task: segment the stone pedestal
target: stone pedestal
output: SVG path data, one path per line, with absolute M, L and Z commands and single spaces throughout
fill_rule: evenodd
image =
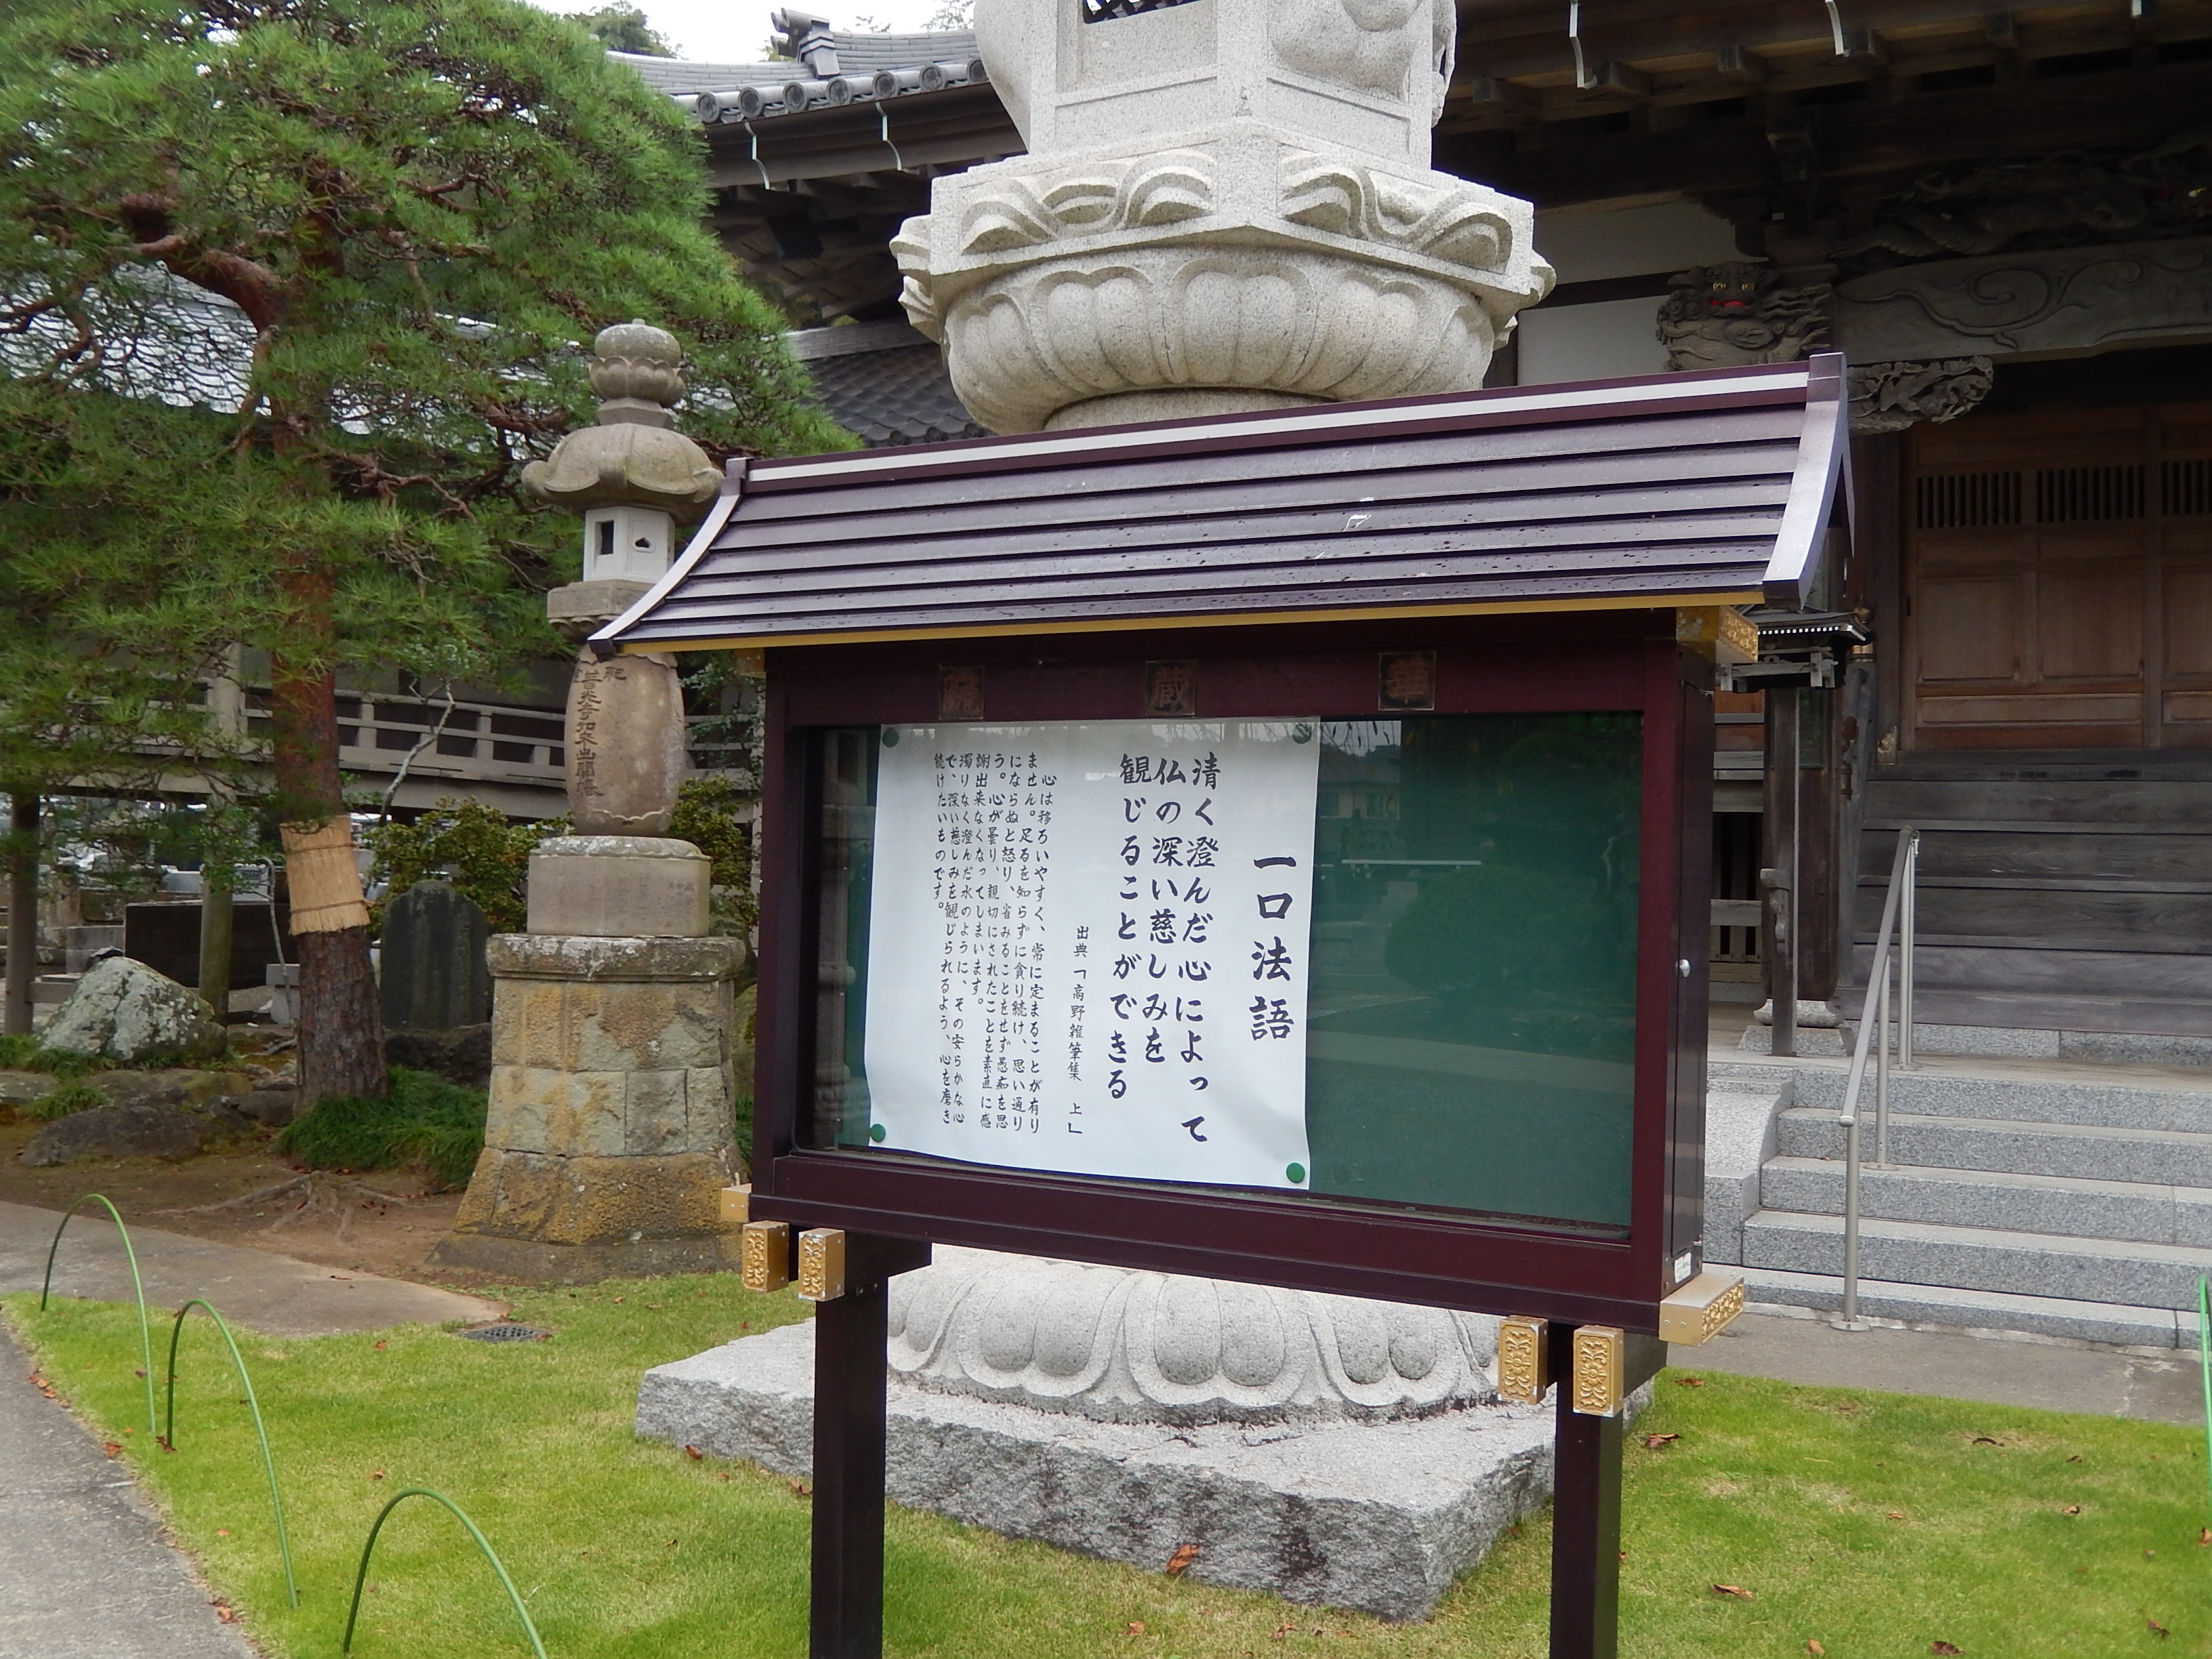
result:
M 452 1232 L 432 1255 L 434 1262 L 544 1282 L 585 1282 L 615 1276 L 736 1267 L 736 1236 L 722 1231 L 718 1194 L 737 1178 L 730 1081 L 732 981 L 744 960 L 744 945 L 733 939 L 513 934 L 495 936 L 488 951 L 494 980 L 493 1068 L 485 1148 Z

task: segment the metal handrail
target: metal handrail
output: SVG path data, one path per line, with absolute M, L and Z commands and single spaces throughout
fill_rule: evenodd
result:
M 1889 1094 L 1892 945 L 1902 939 L 1896 957 L 1903 976 L 1897 1004 L 1904 1022 L 1899 1043 L 1899 1064 L 1911 1066 L 1911 1025 L 1913 1005 L 1913 940 L 1917 921 L 1915 899 L 1920 831 L 1907 824 L 1899 832 L 1838 1120 L 1845 1129 L 1844 1255 L 1843 1302 L 1838 1317 L 1831 1322 L 1838 1329 L 1859 1330 L 1869 1328 L 1858 1316 L 1860 1189 L 1862 1168 L 1860 1102 L 1871 1048 L 1876 1071 L 1876 1160 L 1879 1167 L 1888 1167 L 1888 1097 Z

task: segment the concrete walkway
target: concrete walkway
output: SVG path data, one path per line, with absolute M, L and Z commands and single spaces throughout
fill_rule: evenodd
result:
M 149 1310 L 173 1310 L 194 1296 L 213 1302 L 227 1320 L 276 1336 L 312 1336 L 352 1333 L 413 1322 L 478 1322 L 498 1315 L 499 1304 L 434 1287 L 357 1273 L 344 1273 L 258 1249 L 228 1245 L 141 1226 L 126 1215 Z M 106 1210 L 94 1204 L 78 1212 L 64 1233 L 53 1280 L 55 1294 L 127 1302 L 132 1297 L 129 1271 L 118 1235 Z M 38 1289 L 60 1212 L 0 1202 L 0 1290 Z
M 252 1659 L 255 1651 L 234 1627 L 221 1622 L 190 1561 L 172 1544 L 120 1463 L 111 1460 L 62 1405 L 46 1398 L 27 1381 L 28 1360 L 4 1328 L 0 1330 L 0 1659 Z
M 1860 1332 L 1838 1332 L 1821 1317 L 1796 1318 L 1747 1313 L 1708 1345 L 1671 1349 L 1671 1363 L 1685 1370 L 1765 1376 L 1803 1385 L 1859 1389 L 2196 1425 L 2204 1423 L 2203 1385 L 2195 1352 L 2140 1352 L 1986 1333 L 1878 1328 Z
M 28 1382 L 29 1361 L 17 1344 L 0 1328 L 0 1659 L 252 1659 L 254 1650 L 234 1628 L 220 1621 L 189 1560 L 170 1542 L 121 1464 L 111 1460 L 68 1411 Z M 133 1225 L 131 1238 L 155 1317 L 198 1295 L 216 1304 L 231 1322 L 279 1336 L 350 1334 L 410 1322 L 477 1322 L 498 1314 L 498 1304 L 429 1286 L 329 1269 L 283 1256 Z M 69 1224 L 56 1261 L 55 1293 L 126 1302 L 131 1295 L 128 1267 L 115 1227 L 105 1211 L 94 1206 Z M 60 1212 L 0 1202 L 0 1289 L 37 1289 Z

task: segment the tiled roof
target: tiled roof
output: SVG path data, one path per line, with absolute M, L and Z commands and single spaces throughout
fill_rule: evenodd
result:
M 890 321 L 801 331 L 787 337 L 793 351 L 811 373 L 819 402 L 832 418 L 873 448 L 987 435 L 953 390 L 940 349 L 904 322 Z
M 1822 555 L 1844 443 L 1841 358 L 1826 354 L 1808 362 L 1060 432 L 841 455 L 757 460 L 668 576 L 594 641 L 640 649 L 926 635 L 974 636 L 1055 628 L 1128 628 L 1167 619 L 1285 617 L 1734 603 L 1762 591 L 1769 603 L 1798 609 Z
M 763 119 L 810 108 L 884 100 L 988 81 L 972 30 L 891 35 L 829 30 L 812 36 L 806 62 L 784 60 L 748 64 L 708 64 L 618 52 L 608 56 L 635 69 L 647 83 L 684 106 L 704 122 Z

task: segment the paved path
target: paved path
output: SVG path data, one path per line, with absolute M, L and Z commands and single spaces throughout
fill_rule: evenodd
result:
M 28 1358 L 0 1328 L 0 1659 L 251 1659 L 254 1651 L 234 1627 L 220 1623 L 188 1559 L 170 1543 L 121 1464 L 110 1460 L 64 1407 L 46 1398 L 27 1381 Z M 330 1269 L 283 1256 L 133 1225 L 131 1237 L 155 1316 L 194 1296 L 206 1297 L 231 1321 L 277 1336 L 336 1335 L 405 1323 L 483 1320 L 500 1311 L 495 1304 L 428 1286 Z M 56 1293 L 128 1301 L 131 1281 L 118 1237 L 106 1212 L 95 1206 L 69 1224 L 55 1267 Z M 0 1289 L 36 1289 L 59 1212 L 0 1202 Z
M 1825 1320 L 1745 1314 L 1715 1340 L 1698 1347 L 1672 1349 L 1671 1362 L 1683 1369 L 1765 1376 L 1806 1385 L 1846 1387 L 2199 1425 L 2204 1422 L 2203 1385 L 2197 1354 L 2186 1350 L 2153 1355 L 1984 1334 L 1881 1328 L 1850 1333 L 1832 1329 Z
M 233 1627 L 220 1622 L 188 1559 L 170 1543 L 122 1465 L 109 1459 L 69 1412 L 28 1383 L 28 1360 L 3 1328 L 0 1329 L 0 1659 L 252 1659 L 254 1650 Z
M 333 1269 L 253 1249 L 228 1245 L 142 1226 L 125 1215 L 150 1310 L 172 1310 L 194 1296 L 212 1302 L 228 1321 L 281 1337 L 340 1334 L 414 1322 L 477 1322 L 499 1314 L 496 1304 L 430 1286 Z M 78 1212 L 64 1233 L 53 1283 L 57 1294 L 127 1301 L 132 1297 L 129 1272 L 116 1228 L 105 1210 L 95 1205 Z M 38 1289 L 60 1212 L 0 1202 L 0 1290 Z

